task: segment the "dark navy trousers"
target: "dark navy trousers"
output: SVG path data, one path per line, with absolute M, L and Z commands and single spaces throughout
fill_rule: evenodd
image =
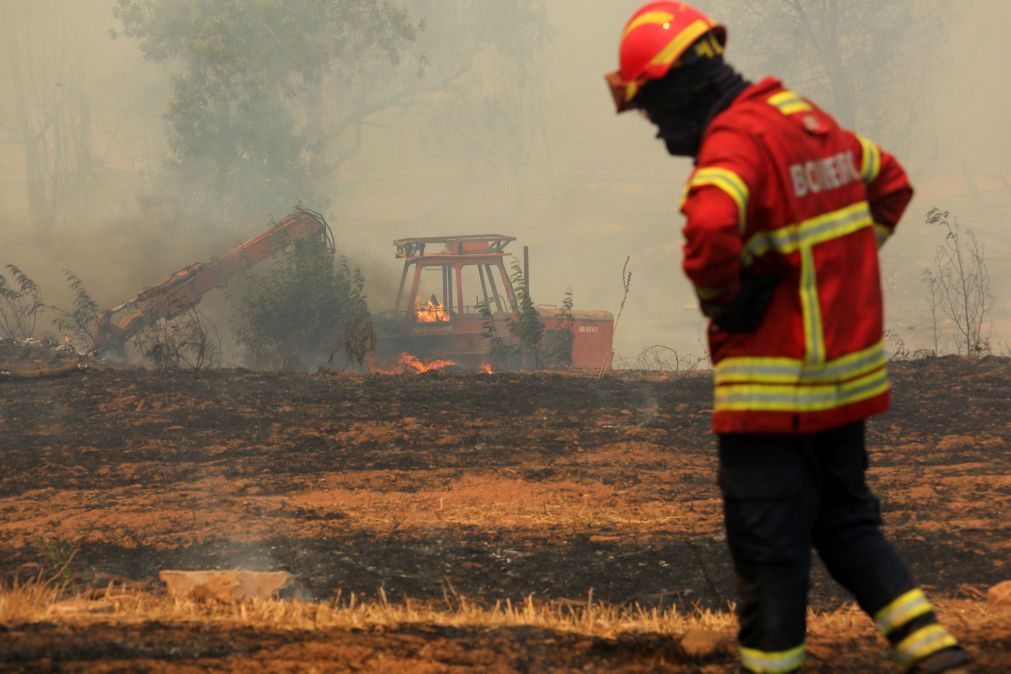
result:
M 726 434 L 719 436 L 719 485 L 723 494 L 726 531 L 736 573 L 738 588 L 739 641 L 742 647 L 764 653 L 785 652 L 803 645 L 812 548 L 817 552 L 833 578 L 848 590 L 870 616 L 889 610 L 890 603 L 915 589 L 907 564 L 882 534 L 879 502 L 864 481 L 868 461 L 863 421 L 815 434 Z M 894 645 L 907 635 L 936 621 L 931 610 L 886 633 Z

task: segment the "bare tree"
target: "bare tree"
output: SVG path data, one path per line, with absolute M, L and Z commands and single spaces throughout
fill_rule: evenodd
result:
M 989 339 L 983 336 L 983 327 L 987 320 L 993 305 L 993 298 L 990 293 L 988 272 L 984 257 L 984 249 L 970 229 L 962 230 L 956 217 L 935 207 L 929 210 L 926 216 L 926 223 L 941 227 L 945 230 L 945 241 L 937 248 L 933 268 L 927 272 L 932 291 L 936 289 L 942 311 L 953 321 L 957 331 L 956 340 L 960 351 L 968 357 L 984 355 L 989 352 Z
M 90 99 L 80 89 L 82 62 L 80 44 L 73 39 L 67 24 L 74 20 L 64 4 L 45 0 L 29 2 L 10 0 L 0 4 L 0 38 L 4 42 L 0 57 L 0 142 L 19 146 L 23 154 L 28 205 L 33 226 L 37 232 L 47 232 L 74 207 L 94 180 L 97 165 L 91 147 Z
M 931 320 L 931 329 L 933 345 L 933 355 L 939 355 L 940 327 L 938 313 L 940 305 L 939 286 L 939 279 L 934 270 L 929 268 L 923 270 L 923 275 L 928 287 L 928 293 L 927 297 Z
M 904 154 L 915 141 L 922 145 L 922 138 L 915 137 L 916 122 L 924 116 L 924 108 L 932 103 L 929 87 L 922 86 L 926 77 L 934 74 L 947 29 L 962 10 L 939 0 L 895 0 L 886 3 L 864 0 L 711 0 L 712 11 L 728 23 L 732 39 L 730 57 L 758 76 L 774 74 L 799 93 L 812 98 L 834 114 L 845 127 L 857 128 L 876 138 L 888 138 L 890 148 Z
M 187 369 L 197 374 L 206 369 L 216 367 L 220 361 L 220 341 L 215 331 L 212 335 L 213 326 L 209 329 L 205 317 L 195 308 L 190 308 L 181 315 L 171 319 L 162 319 L 144 329 L 135 339 L 136 345 L 140 351 L 145 362 L 159 370 Z
M 627 256 L 622 269 L 623 295 L 612 329 L 611 337 L 608 351 L 604 358 L 598 371 L 596 377 L 599 380 L 610 366 L 610 361 L 613 354 L 614 338 L 629 294 L 632 274 L 628 268 L 631 256 Z
M 298 198 L 325 207 L 342 164 L 361 153 L 367 127 L 378 113 L 402 110 L 414 121 L 425 111 L 453 112 L 457 94 L 466 91 L 491 130 L 498 131 L 513 149 L 517 133 L 506 124 L 524 128 L 523 115 L 530 101 L 517 99 L 517 94 L 540 92 L 536 86 L 488 90 L 504 78 L 484 77 L 479 88 L 474 82 L 489 48 L 509 51 L 498 63 L 515 66 L 511 83 L 535 82 L 535 64 L 546 42 L 544 0 L 403 0 L 298 0 L 252 3 L 193 0 L 116 0 L 113 11 L 123 28 L 113 34 L 136 38 L 147 60 L 170 62 L 182 70 L 173 76 L 173 94 L 165 115 L 177 190 L 192 201 L 220 203 L 231 212 L 271 210 Z M 522 165 L 532 141 L 528 143 L 503 161 L 509 166 Z M 500 107 L 508 109 L 493 120 Z

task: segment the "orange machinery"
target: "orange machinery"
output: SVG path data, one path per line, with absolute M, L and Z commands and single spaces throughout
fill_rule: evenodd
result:
M 191 264 L 163 281 L 121 304 L 98 315 L 94 331 L 95 346 L 99 353 L 122 351 L 127 341 L 143 329 L 160 319 L 169 319 L 198 304 L 207 292 L 223 285 L 236 274 L 278 253 L 292 242 L 317 239 L 333 251 L 333 234 L 322 215 L 311 210 L 299 208 L 260 235 L 242 244 L 220 258 L 214 258 L 208 263 L 199 262 Z
M 481 306 L 488 307 L 502 336 L 508 336 L 507 320 L 518 310 L 516 296 L 505 263 L 506 247 L 515 237 L 497 234 L 410 238 L 395 240 L 396 257 L 404 262 L 394 310 L 375 315 L 378 338 L 377 351 L 381 357 L 393 357 L 405 352 L 425 358 L 447 358 L 464 366 L 477 367 L 486 356 L 488 348 Z M 557 307 L 537 306 L 546 330 L 571 329 L 573 333 L 573 366 L 577 368 L 598 368 L 610 366 L 612 355 L 613 315 L 605 311 L 573 311 L 571 325 L 560 316 Z M 527 259 L 524 247 L 524 268 Z M 530 278 L 525 268 L 524 278 Z

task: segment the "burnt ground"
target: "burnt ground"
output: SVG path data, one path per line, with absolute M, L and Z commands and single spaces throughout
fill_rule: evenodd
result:
M 723 540 L 709 417 L 709 376 L 522 374 L 466 375 L 438 372 L 417 375 L 280 374 L 231 370 L 194 374 L 95 369 L 61 378 L 0 381 L 0 578 L 66 566 L 74 584 L 100 586 L 115 578 L 157 591 L 159 569 L 234 568 L 289 570 L 299 580 L 288 594 L 306 600 L 328 600 L 338 592 L 438 600 L 450 591 L 487 604 L 503 599 L 578 600 L 588 595 L 615 604 L 724 608 L 734 595 L 733 576 Z M 938 599 L 977 598 L 991 585 L 1011 577 L 1008 505 L 1011 492 L 1011 361 L 995 358 L 973 361 L 943 358 L 893 363 L 894 409 L 869 423 L 872 485 L 882 500 L 887 532 L 910 563 L 919 582 Z M 31 644 L 65 644 L 55 657 L 65 667 L 127 662 L 143 669 L 174 665 L 167 645 L 181 639 L 186 662 L 225 663 L 261 643 L 305 655 L 320 640 L 406 659 L 394 669 L 449 671 L 455 666 L 525 672 L 549 668 L 646 671 L 662 662 L 684 662 L 676 642 L 622 643 L 569 634 L 413 626 L 380 635 L 365 631 L 302 635 L 213 630 L 198 644 L 180 626 L 152 625 L 136 640 L 109 626 L 18 626 L 14 641 L 28 649 L 19 656 L 0 648 L 0 659 L 45 668 L 47 660 Z M 820 610 L 838 609 L 849 599 L 818 566 L 812 580 L 811 605 Z M 979 646 L 999 658 L 1011 653 L 1011 629 Z M 451 653 L 484 653 L 485 661 Z M 851 636 L 876 644 L 870 632 Z

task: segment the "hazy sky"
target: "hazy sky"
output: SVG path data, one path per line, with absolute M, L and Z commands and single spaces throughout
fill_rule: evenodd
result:
M 546 0 L 556 33 L 544 57 L 544 105 L 534 113 L 542 132 L 521 176 L 504 175 L 423 142 L 401 112 L 380 116 L 367 129 L 361 155 L 343 169 L 334 184 L 335 199 L 327 213 L 342 248 L 365 268 L 373 310 L 384 309 L 400 273 L 391 242 L 400 236 L 496 232 L 518 236 L 515 253 L 530 245 L 532 290 L 536 302 L 559 303 L 567 286 L 573 288 L 577 308 L 617 310 L 622 296 L 621 269 L 627 255 L 633 280 L 616 339 L 617 354 L 630 359 L 651 343 L 699 353 L 703 324 L 680 268 L 681 218 L 675 209 L 691 162 L 668 157 L 648 124 L 636 114 L 616 116 L 601 76 L 616 67 L 617 40 L 623 23 L 641 3 L 636 0 Z M 166 154 L 162 114 L 169 95 L 168 65 L 144 62 L 133 39 L 109 40 L 107 30 L 115 25 L 107 2 L 96 0 L 48 0 L 49 21 L 23 30 L 49 30 L 84 45 L 63 86 L 76 86 L 92 101 L 92 145 L 108 172 L 101 184 L 101 206 L 68 221 L 58 241 L 40 244 L 28 232 L 24 166 L 16 146 L 0 143 L 0 265 L 11 261 L 28 269 L 58 296 L 62 268 L 69 267 L 83 277 L 101 304 L 114 305 L 192 261 L 221 254 L 237 243 L 236 227 L 252 237 L 266 222 L 217 228 L 209 222 L 201 235 L 182 236 L 170 247 L 145 243 L 155 239 L 136 220 L 136 201 Z M 890 323 L 913 346 L 927 345 L 926 303 L 920 275 L 942 237 L 923 223 L 923 213 L 933 205 L 952 210 L 985 241 L 994 289 L 994 342 L 1011 344 L 1011 287 L 1006 277 L 1011 254 L 1008 214 L 1011 210 L 1011 131 L 1011 79 L 1005 74 L 1011 55 L 1005 27 L 1011 23 L 1011 3 L 978 0 L 964 3 L 939 56 L 940 70 L 924 82 L 934 102 L 904 161 L 919 191 L 902 225 L 883 253 Z M 729 27 L 729 61 L 745 63 L 751 46 L 735 39 L 733 16 L 721 17 Z M 887 149 L 889 138 L 876 138 Z

